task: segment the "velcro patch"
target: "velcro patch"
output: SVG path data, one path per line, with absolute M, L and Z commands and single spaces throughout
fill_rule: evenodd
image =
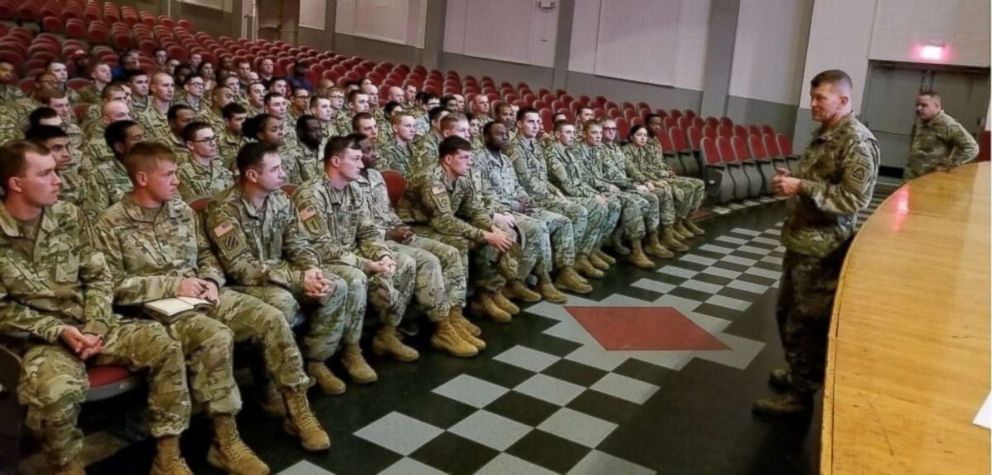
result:
M 307 221 L 316 216 L 317 212 L 313 206 L 308 206 L 300 212 L 300 217 L 302 221 Z
M 226 221 L 213 228 L 213 233 L 217 238 L 221 238 L 227 234 L 234 230 L 235 227 L 233 223 L 229 221 Z

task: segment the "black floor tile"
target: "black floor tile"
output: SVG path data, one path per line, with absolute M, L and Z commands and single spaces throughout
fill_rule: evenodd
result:
M 522 438 L 505 452 L 553 471 L 563 473 L 570 469 L 590 451 L 588 448 L 551 434 L 538 430 L 534 430 Z
M 568 408 L 611 422 L 621 425 L 625 423 L 638 415 L 640 407 L 635 403 L 596 391 L 587 391 L 578 397 L 572 400 L 567 406 Z
M 738 272 L 742 272 L 748 269 L 748 266 L 738 264 L 721 260 L 715 263 L 713 267 L 717 267 Z
M 683 287 L 677 287 L 670 292 L 671 295 L 673 295 L 684 298 L 695 300 L 699 302 L 703 302 L 711 296 L 712 294 L 696 290 Z
M 549 417 L 559 409 L 558 406 L 522 393 L 512 391 L 505 394 L 485 407 L 486 410 L 530 426 L 535 427 Z
M 430 392 L 422 396 L 408 402 L 401 407 L 397 407 L 397 411 L 404 414 L 443 429 L 449 428 L 474 412 L 476 408 L 434 393 Z
M 534 375 L 531 371 L 512 365 L 493 360 L 490 360 L 487 365 L 477 367 L 465 373 L 487 381 L 508 388 L 513 388 Z
M 695 280 L 722 286 L 725 286 L 731 282 L 732 282 L 732 279 L 727 278 L 701 272 L 692 278 Z
M 642 300 L 648 301 L 652 301 L 656 300 L 661 297 L 663 294 L 640 288 L 631 286 L 619 292 L 624 295 Z
M 590 386 L 607 374 L 607 372 L 599 369 L 590 367 L 579 363 L 564 359 L 561 359 L 544 370 L 542 373 L 563 380 L 585 387 Z
M 460 474 L 466 474 L 475 472 L 500 453 L 498 451 L 451 433 L 446 432 L 435 438 L 411 454 L 410 457 L 447 473 Z
M 750 292 L 741 290 L 728 287 L 719 290 L 718 293 L 720 295 L 737 299 L 750 302 L 761 295 Z
M 742 274 L 738 279 L 743 281 L 748 282 L 769 286 L 773 285 L 777 280 L 765 277 L 749 274 Z
M 695 309 L 695 312 L 710 316 L 732 321 L 735 321 L 743 317 L 746 313 L 716 305 L 704 303 Z

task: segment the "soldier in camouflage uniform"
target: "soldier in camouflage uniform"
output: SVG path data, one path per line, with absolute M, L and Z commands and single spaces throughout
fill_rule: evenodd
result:
M 295 146 L 285 148 L 282 154 L 283 160 L 293 162 L 292 166 L 286 168 L 296 168 L 299 172 L 299 183 L 305 182 L 323 174 L 322 165 L 321 146 L 324 141 L 319 122 L 315 117 L 305 113 L 294 123 L 298 140 Z
M 311 98 L 309 89 L 304 88 L 296 88 L 292 90 L 290 102 L 287 111 L 287 118 L 288 124 L 296 124 L 301 116 L 308 113 L 309 103 Z
M 329 98 L 316 95 L 311 98 L 308 113 L 313 116 L 319 121 L 321 135 L 325 141 L 331 137 L 339 135 L 333 121 L 334 115 L 334 111 L 331 106 L 331 101 Z
M 56 111 L 56 112 L 62 120 L 61 128 L 66 132 L 70 139 L 70 145 L 73 149 L 77 150 L 81 148 L 83 143 L 83 136 L 81 128 L 77 124 L 71 107 L 69 98 L 64 93 L 49 89 L 41 91 L 38 95 L 38 99 L 41 105 L 49 107 Z
M 10 62 L 4 61 L 0 61 L 0 100 L 7 101 L 13 101 L 24 97 L 23 92 L 16 82 L 16 68 Z
M 136 144 L 144 140 L 144 132 L 138 123 L 130 120 L 115 122 L 109 125 L 105 133 L 105 140 L 108 146 L 114 153 L 114 158 L 96 164 L 90 172 L 84 176 L 83 188 L 83 210 L 87 218 L 94 222 L 102 212 L 118 201 L 126 193 L 132 190 L 131 182 L 121 160 L 128 151 Z
M 357 134 L 362 154 L 363 169 L 353 185 L 359 190 L 374 224 L 392 253 L 411 257 L 416 264 L 415 296 L 421 307 L 425 309 L 429 320 L 435 324 L 436 330 L 431 339 L 432 346 L 460 357 L 472 357 L 485 347 L 485 342 L 475 336 L 482 332 L 464 317 L 462 310 L 466 303 L 467 277 L 457 250 L 453 247 L 435 240 L 416 235 L 411 227 L 402 222 L 393 210 L 389 200 L 385 182 L 381 174 L 375 169 L 379 158 L 373 142 L 364 135 Z
M 662 245 L 659 234 L 660 210 L 658 196 L 652 193 L 644 185 L 636 186 L 628 179 L 623 163 L 617 163 L 614 158 L 603 157 L 607 151 L 602 142 L 603 126 L 596 120 L 587 121 L 583 129 L 583 141 L 575 147 L 580 160 L 584 161 L 595 180 L 608 186 L 607 192 L 617 195 L 631 204 L 638 207 L 643 218 L 646 237 L 643 248 L 648 254 L 662 258 L 670 258 L 675 255 Z M 616 236 L 613 241 L 618 241 L 620 236 Z M 620 228 L 614 234 L 620 233 Z M 623 159 L 622 153 L 618 158 Z
M 223 121 L 223 127 L 218 133 L 215 129 L 218 139 L 218 154 L 221 159 L 224 166 L 233 172 L 236 172 L 235 157 L 242 146 L 247 143 L 242 132 L 242 127 L 248 116 L 245 108 L 240 104 L 232 102 L 224 107 L 222 111 Z
M 267 92 L 265 87 L 262 83 L 256 82 L 248 86 L 247 95 L 247 104 L 242 104 L 248 112 L 249 116 L 257 115 L 265 112 L 265 107 L 264 98 Z
M 172 77 L 164 73 L 156 73 L 152 79 L 150 87 L 151 98 L 150 96 L 148 107 L 135 113 L 136 120 L 140 123 L 145 131 L 147 140 L 154 140 L 168 143 L 170 132 L 168 113 L 172 105 L 174 90 L 174 82 Z
M 429 110 L 427 116 L 430 120 L 431 129 L 413 141 L 411 145 L 411 160 L 409 164 L 410 175 L 407 176 L 408 180 L 422 180 L 424 175 L 430 172 L 438 164 L 435 159 L 440 141 L 453 134 L 453 129 L 458 121 L 456 117 L 448 118 L 450 111 L 440 107 Z
M 47 71 L 55 76 L 57 80 L 57 89 L 64 94 L 71 104 L 74 105 L 81 103 L 79 93 L 73 89 L 67 87 L 68 75 L 68 70 L 66 64 L 59 61 L 53 61 L 48 64 Z
M 490 210 L 501 213 L 513 213 L 522 227 L 531 219 L 540 222 L 547 230 L 549 245 L 536 263 L 538 280 L 537 297 L 557 303 L 563 303 L 566 297 L 559 292 L 557 287 L 578 293 L 589 293 L 593 289 L 576 271 L 574 264 L 575 253 L 574 232 L 571 221 L 562 215 L 538 207 L 520 185 L 509 158 L 503 153 L 507 139 L 505 126 L 497 122 L 491 122 L 482 128 L 487 146 L 474 156 L 473 175 L 477 182 L 476 187 L 482 200 Z M 509 298 L 536 301 L 524 291 L 522 279 L 515 279 L 507 289 Z M 557 279 L 553 284 L 548 273 L 553 270 L 557 273 Z
M 476 118 L 478 118 L 480 123 L 480 127 L 483 127 L 487 124 L 494 121 L 493 117 L 491 115 L 491 104 L 488 96 L 484 94 L 477 94 L 472 101 L 472 111 Z
M 133 371 L 147 371 L 150 434 L 157 439 L 157 452 L 151 472 L 161 474 L 192 474 L 180 455 L 179 436 L 188 426 L 190 407 L 182 348 L 158 322 L 125 320 L 112 313 L 112 277 L 101 254 L 91 246 L 91 230 L 77 207 L 57 200 L 59 183 L 54 159 L 42 147 L 18 140 L 0 148 L 0 185 L 5 193 L 0 215 L 0 332 L 23 331 L 33 336 L 22 358 L 22 370 L 16 392 L 20 403 L 27 407 L 26 426 L 39 438 L 51 473 L 79 475 L 84 473 L 81 454 L 83 434 L 75 425 L 88 388 L 86 362 L 122 365 Z M 12 177 L 29 178 L 16 191 L 9 184 Z
M 802 157 L 796 177 L 781 167 L 772 183 L 776 195 L 789 197 L 787 216 L 781 232 L 781 241 L 786 248 L 776 316 L 789 369 L 772 371 L 771 383 L 783 391 L 779 395 L 757 401 L 754 406 L 755 412 L 772 415 L 808 414 L 813 406 L 813 396 L 823 383 L 832 306 L 843 261 L 856 228 L 858 213 L 869 205 L 878 174 L 880 162 L 879 144 L 871 132 L 855 118 L 851 104 L 851 79 L 844 71 L 830 70 L 817 74 L 811 81 L 811 105 L 813 120 L 820 123 Z
M 649 121 L 647 148 L 650 154 L 650 159 L 645 163 L 648 177 L 658 177 L 658 183 L 665 182 L 670 184 L 677 202 L 683 203 L 684 213 L 681 219 L 676 221 L 674 227 L 677 232 L 689 238 L 705 234 L 704 230 L 693 223 L 692 216 L 702 205 L 705 198 L 705 182 L 698 178 L 678 176 L 668 165 L 664 156 L 664 151 L 658 138 L 659 134 L 664 133 L 663 122 L 659 119 Z M 682 198 L 677 198 L 678 194 L 682 194 Z
M 941 96 L 933 91 L 918 94 L 916 101 L 916 114 L 920 120 L 914 127 L 909 158 L 904 175 L 904 180 L 908 181 L 935 171 L 947 171 L 970 161 L 977 156 L 979 149 L 978 144 L 969 132 L 957 121 L 942 110 Z
M 382 158 L 377 165 L 379 170 L 395 170 L 405 177 L 411 178 L 412 142 L 416 139 L 414 125 L 415 119 L 411 114 L 404 112 L 397 112 L 392 118 L 393 140 L 382 147 L 380 153 Z
M 235 98 L 233 92 L 227 88 L 222 86 L 214 89 L 211 93 L 212 98 L 210 107 L 203 107 L 197 115 L 197 120 L 208 122 L 217 134 L 222 134 L 224 127 L 224 121 L 223 110 L 229 104 L 234 103 Z
M 103 89 L 112 81 L 112 73 L 109 63 L 99 62 L 92 67 L 90 73 L 91 82 L 82 88 L 79 93 L 81 103 L 96 104 L 100 104 Z
M 265 96 L 266 113 L 279 121 L 283 135 L 281 152 L 285 153 L 286 150 L 294 148 L 298 145 L 298 138 L 296 132 L 295 123 L 290 121 L 288 113 L 288 102 L 285 97 L 277 93 L 270 93 Z M 291 177 L 299 181 L 290 181 L 290 183 L 298 184 L 302 182 L 299 177 L 291 175 Z M 285 161 L 283 165 L 289 165 Z
M 160 138 L 157 141 L 169 147 L 171 151 L 179 157 L 180 161 L 187 160 L 190 152 L 183 138 L 183 132 L 186 127 L 195 120 L 195 112 L 190 108 L 184 104 L 177 104 L 170 107 L 167 116 L 169 132 L 165 138 Z
M 116 121 L 131 120 L 127 103 L 123 101 L 112 101 L 102 104 L 100 117 L 88 130 L 81 152 L 80 167 L 85 175 L 95 168 L 97 164 L 114 159 L 114 153 L 107 145 L 105 134 L 108 125 Z
M 181 97 L 176 97 L 175 102 L 187 105 L 198 115 L 202 113 L 210 111 L 209 99 L 204 97 L 206 83 L 203 77 L 196 73 L 193 73 L 186 77 L 184 81 L 180 86 L 182 88 L 181 93 Z
M 113 83 L 104 88 L 99 102 L 88 107 L 86 117 L 80 122 L 84 137 L 84 144 L 90 140 L 94 135 L 98 135 L 102 138 L 102 130 L 96 133 L 95 129 L 101 125 L 105 126 L 107 124 L 101 124 L 101 119 L 105 114 L 104 106 L 109 103 L 123 103 L 124 109 L 127 113 L 127 117 L 121 117 L 114 120 L 122 120 L 126 118 L 130 119 L 130 88 L 122 83 Z
M 506 282 L 506 276 L 516 276 L 516 261 L 511 252 L 514 247 L 514 236 L 497 227 L 491 214 L 480 200 L 470 178 L 472 155 L 470 142 L 453 135 L 445 139 L 439 147 L 439 164 L 429 173 L 410 184 L 400 204 L 399 215 L 405 222 L 412 223 L 417 234 L 441 241 L 458 249 L 464 268 L 469 268 L 469 252 L 475 250 L 470 274 L 474 276 L 471 280 L 477 288 L 476 297 L 470 306 L 473 311 L 498 322 L 508 322 L 512 319 L 511 308 L 503 302 L 501 291 Z
M 131 112 L 135 117 L 139 114 L 144 112 L 148 108 L 151 101 L 149 95 L 149 77 L 147 73 L 141 70 L 136 70 L 128 72 L 127 81 L 131 91 L 132 95 L 130 105 Z
M 181 344 L 187 357 L 193 400 L 203 405 L 214 426 L 215 436 L 207 456 L 209 464 L 231 473 L 268 473 L 268 468 L 240 439 L 234 417 L 241 407 L 240 393 L 233 376 L 233 342 L 251 341 L 260 347 L 268 374 L 281 392 L 289 409 L 288 424 L 307 450 L 324 450 L 331 443 L 310 410 L 305 393 L 309 383 L 291 330 L 280 311 L 255 298 L 223 288 L 225 281 L 224 274 L 211 250 L 201 225 L 202 221 L 188 205 L 175 198 L 178 186 L 176 158 L 169 149 L 158 143 L 136 144 L 123 159 L 135 189 L 104 213 L 95 225 L 99 248 L 104 254 L 114 281 L 114 304 L 139 314 L 143 305 L 163 299 L 178 297 L 198 298 L 210 302 L 209 308 L 167 316 L 155 316 Z
M 298 215 L 288 196 L 280 188 L 285 180 L 277 149 L 267 144 L 249 143 L 238 154 L 239 182 L 213 199 L 207 209 L 207 233 L 235 290 L 254 296 L 281 310 L 288 321 L 294 320 L 302 303 L 308 307 L 317 306 L 308 318 L 309 327 L 303 338 L 304 357 L 307 361 L 307 371 L 326 394 L 342 394 L 346 389 L 345 384 L 328 369 L 325 363 L 336 351 L 344 334 L 347 347 L 356 346 L 361 332 L 364 301 L 358 302 L 354 295 L 349 293 L 345 281 L 333 273 L 321 269 L 318 255 L 301 234 Z M 355 350 L 346 350 L 345 367 L 364 375 L 374 374 L 358 353 L 358 359 L 348 356 Z
M 195 121 L 186 126 L 183 132 L 183 136 L 186 147 L 190 152 L 184 161 L 179 163 L 177 174 L 179 181 L 178 191 L 183 200 L 189 203 L 201 198 L 209 198 L 224 191 L 234 184 L 234 176 L 230 169 L 224 166 L 217 152 L 217 138 L 213 130 L 207 123 Z
M 58 174 L 62 182 L 59 195 L 60 200 L 79 206 L 82 202 L 83 187 L 79 169 L 79 161 L 74 159 L 74 154 L 70 146 L 68 136 L 65 131 L 55 126 L 38 125 L 29 129 L 25 134 L 26 139 L 44 147 L 50 151 L 56 162 Z
M 392 254 L 381 237 L 370 216 L 364 212 L 365 203 L 358 187 L 352 185 L 362 168 L 361 153 L 355 138 L 335 137 L 330 140 L 323 162 L 324 173 L 300 186 L 292 197 L 301 219 L 303 234 L 320 257 L 322 264 L 343 277 L 349 283 L 349 291 L 361 295 L 355 298 L 366 299 L 378 315 L 381 326 L 373 339 L 372 349 L 377 354 L 387 354 L 402 362 L 410 362 L 420 358 L 417 352 L 400 341 L 397 330 L 414 291 L 415 263 L 409 256 Z

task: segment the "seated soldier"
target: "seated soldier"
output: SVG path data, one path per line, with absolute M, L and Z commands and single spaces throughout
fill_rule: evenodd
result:
M 318 255 L 324 267 L 341 276 L 349 284 L 349 293 L 359 295 L 356 300 L 367 300 L 378 314 L 381 326 L 373 340 L 373 351 L 378 354 L 388 354 L 398 361 L 409 362 L 419 358 L 419 353 L 401 342 L 397 331 L 413 292 L 415 273 L 415 262 L 408 256 L 392 254 L 380 235 L 369 214 L 364 210 L 365 202 L 358 188 L 350 185 L 357 179 L 362 168 L 361 153 L 355 137 L 334 137 L 328 142 L 323 159 L 323 174 L 301 185 L 292 196 L 301 220 L 303 234 Z
M 176 100 L 188 106 L 197 114 L 210 109 L 206 105 L 209 101 L 204 96 L 206 83 L 203 77 L 196 73 L 185 76 L 185 80 L 180 85 L 184 93 L 181 100 Z
M 126 120 L 115 122 L 109 125 L 105 133 L 105 141 L 114 154 L 113 159 L 94 164 L 94 168 L 84 176 L 83 211 L 89 219 L 96 220 L 102 212 L 118 201 L 123 195 L 131 190 L 131 182 L 122 161 L 124 156 L 136 144 L 144 140 L 144 132 L 137 122 Z
M 331 105 L 331 98 L 314 95 L 310 101 L 309 113 L 318 119 L 324 140 L 342 134 L 338 134 L 333 120 L 335 112 Z
M 69 99 L 63 92 L 59 92 L 49 89 L 41 91 L 38 95 L 38 99 L 40 104 L 51 108 L 56 111 L 62 121 L 61 128 L 66 131 L 70 138 L 70 143 L 73 148 L 78 150 L 83 145 L 83 138 L 82 131 L 78 125 L 71 107 Z
M 197 120 L 206 122 L 212 126 L 217 134 L 221 133 L 223 126 L 223 110 L 228 104 L 235 103 L 235 97 L 232 91 L 226 87 L 222 86 L 213 89 L 211 93 L 210 107 L 203 107 L 197 115 Z
M 184 159 L 188 156 L 189 151 L 183 138 L 183 132 L 186 126 L 195 121 L 195 112 L 188 106 L 184 104 L 175 104 L 168 109 L 167 116 L 169 131 L 168 135 L 156 140 L 169 147 L 172 152 Z
M 44 147 L 50 151 L 56 162 L 57 170 L 62 182 L 59 196 L 60 200 L 71 203 L 78 206 L 82 204 L 82 198 L 83 188 L 79 161 L 75 159 L 75 153 L 70 146 L 68 134 L 63 130 L 53 126 L 41 125 L 28 129 L 25 135 L 26 139 Z
M 384 179 L 375 168 L 379 157 L 373 142 L 364 135 L 357 135 L 362 154 L 363 169 L 354 183 L 362 193 L 373 222 L 393 253 L 411 256 L 416 262 L 416 281 L 415 296 L 419 304 L 426 309 L 428 318 L 436 324 L 436 330 L 431 339 L 432 346 L 460 357 L 473 357 L 486 346 L 484 341 L 475 337 L 482 332 L 464 317 L 462 310 L 466 303 L 467 273 L 462 264 L 457 250 L 444 243 L 416 235 L 411 227 L 402 222 L 393 210 L 389 200 Z
M 152 78 L 149 88 L 151 95 L 148 106 L 142 111 L 136 112 L 135 117 L 145 130 L 149 140 L 161 140 L 168 144 L 170 127 L 168 114 L 173 105 L 174 87 L 174 80 L 170 75 L 163 73 L 156 73 Z
M 187 297 L 202 299 L 210 303 L 206 309 L 184 312 L 170 316 L 156 316 L 180 342 L 188 359 L 189 378 L 194 401 L 204 406 L 214 425 L 215 436 L 207 456 L 211 465 L 231 473 L 268 473 L 268 467 L 240 440 L 234 418 L 241 406 L 240 394 L 233 375 L 232 342 L 250 341 L 260 347 L 268 374 L 278 387 L 288 409 L 286 429 L 308 450 L 323 450 L 330 446 L 329 438 L 310 411 L 306 395 L 309 380 L 303 370 L 303 362 L 289 326 L 280 311 L 255 298 L 224 288 L 224 273 L 211 251 L 200 220 L 189 206 L 175 198 L 178 186 L 176 158 L 166 146 L 152 142 L 135 145 L 123 159 L 134 189 L 105 212 L 96 223 L 98 247 L 104 254 L 114 281 L 114 304 L 136 313 L 147 313 L 143 306 L 161 299 Z
M 81 152 L 81 169 L 87 173 L 100 163 L 113 159 L 113 153 L 108 147 L 104 136 L 108 125 L 116 121 L 131 120 L 129 110 L 126 102 L 122 100 L 105 102 L 100 108 L 101 112 L 99 119 L 90 127 Z
M 26 425 L 39 439 L 51 473 L 79 475 L 84 473 L 82 461 L 83 434 L 76 426 L 81 404 L 85 401 L 88 384 L 86 362 L 121 365 L 133 371 L 147 371 L 150 434 L 156 439 L 157 451 L 152 467 L 152 474 L 192 474 L 180 455 L 179 436 L 188 427 L 190 407 L 182 348 L 158 322 L 125 320 L 112 313 L 113 283 L 103 255 L 92 248 L 90 226 L 77 207 L 58 200 L 60 183 L 55 161 L 46 148 L 26 141 L 13 141 L 0 148 L 0 186 L 5 194 L 0 210 L 0 265 L 4 270 L 0 275 L 0 332 L 23 331 L 33 336 L 21 360 L 23 369 L 17 388 L 18 401 L 27 408 Z
M 412 158 L 412 152 L 411 145 L 415 138 L 415 119 L 411 114 L 404 112 L 396 112 L 391 119 L 392 135 L 393 140 L 389 143 L 382 145 L 381 150 L 382 161 L 377 165 L 380 170 L 391 169 L 408 178 L 412 177 L 410 166 Z
M 309 314 L 308 329 L 303 338 L 304 357 L 307 361 L 307 371 L 326 394 L 342 394 L 346 385 L 328 369 L 325 363 L 336 351 L 343 334 L 360 336 L 363 314 L 355 311 L 357 304 L 341 278 L 319 267 L 319 258 L 300 233 L 299 218 L 288 196 L 280 189 L 286 181 L 278 151 L 274 146 L 262 143 L 249 143 L 242 148 L 236 160 L 240 176 L 236 184 L 213 199 L 207 210 L 207 233 L 235 290 L 254 296 L 281 310 L 288 321 L 293 321 L 302 303 L 317 307 Z M 362 357 L 355 338 L 349 340 L 344 365 L 354 374 L 362 375 L 364 381 L 374 380 L 374 374 Z
M 57 82 L 57 90 L 65 95 L 69 102 L 74 105 L 80 103 L 79 93 L 73 89 L 67 87 L 68 76 L 68 69 L 65 63 L 60 60 L 53 59 L 46 65 L 46 72 L 53 74 L 56 78 Z
M 513 237 L 496 226 L 491 213 L 486 209 L 477 195 L 470 177 L 472 162 L 471 144 L 457 135 L 444 139 L 439 147 L 439 163 L 419 180 L 413 183 L 401 201 L 399 215 L 408 222 L 416 224 L 414 229 L 417 234 L 441 241 L 458 249 L 464 268 L 469 268 L 469 251 L 475 250 L 475 264 L 469 273 L 475 275 L 470 280 L 478 289 L 471 308 L 478 314 L 482 314 L 497 322 L 509 322 L 512 318 L 510 312 L 497 303 L 501 298 L 501 290 L 506 284 L 506 275 L 515 275 L 517 271 L 515 258 L 510 253 L 514 245 Z
M 84 87 L 79 92 L 81 103 L 95 104 L 99 104 L 103 90 L 112 80 L 112 76 L 110 64 L 103 62 L 98 62 L 90 68 L 89 75 L 91 82 Z
M 189 153 L 185 160 L 179 164 L 177 174 L 179 181 L 179 193 L 184 201 L 191 202 L 200 198 L 209 198 L 229 188 L 234 182 L 233 173 L 224 166 L 218 155 L 217 138 L 213 130 L 207 123 L 195 121 L 186 126 L 183 132 L 183 138 Z
M 218 137 L 218 155 L 220 156 L 225 167 L 235 173 L 236 167 L 234 163 L 236 155 L 240 149 L 246 142 L 243 133 L 243 125 L 249 115 L 243 105 L 236 103 L 229 103 L 222 110 L 222 127 L 219 129 L 214 129 Z
M 296 133 L 298 140 L 295 146 L 287 147 L 282 155 L 285 162 L 293 163 L 286 168 L 299 171 L 298 183 L 303 183 L 321 175 L 322 169 L 321 146 L 324 142 L 324 138 L 321 128 L 320 123 L 313 115 L 303 114 L 295 122 Z

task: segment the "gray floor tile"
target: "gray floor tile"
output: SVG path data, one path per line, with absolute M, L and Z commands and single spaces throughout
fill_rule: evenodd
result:
M 475 475 L 505 475 L 509 474 L 522 475 L 553 475 L 556 473 L 509 454 L 505 453 L 501 453 L 476 472 Z
M 445 473 L 430 466 L 413 459 L 405 457 L 379 473 L 379 475 L 442 475 Z
M 735 279 L 741 275 L 741 272 L 723 268 L 717 267 L 710 267 L 700 272 L 731 279 Z
M 442 429 L 394 411 L 374 422 L 355 432 L 356 436 L 377 444 L 388 449 L 405 456 L 413 452 L 437 436 L 444 432 Z
M 722 287 L 722 286 L 690 279 L 679 285 L 683 287 L 708 293 L 713 294 L 717 293 Z
M 781 276 L 781 271 L 774 271 L 767 269 L 756 267 L 751 267 L 744 271 L 745 273 L 766 278 L 778 280 Z
M 747 243 L 747 240 L 723 235 L 725 236 L 720 236 L 715 239 L 719 241 L 736 245 L 742 245 Z M 759 237 L 754 239 L 760 239 Z
M 504 451 L 531 431 L 531 427 L 499 415 L 481 409 L 449 429 L 450 432 L 500 451 Z
M 694 254 L 687 254 L 679 258 L 680 261 L 684 261 L 691 262 L 707 266 L 714 264 L 717 261 L 714 259 Z
M 629 358 L 624 355 L 620 355 L 614 352 L 609 352 L 596 345 L 586 345 L 576 349 L 571 353 L 565 356 L 566 359 L 587 365 L 596 368 L 607 371 L 613 371 Z
M 708 303 L 728 308 L 739 311 L 744 311 L 751 306 L 751 302 L 748 302 L 732 298 L 720 295 L 714 295 L 705 301 Z
M 686 278 L 690 278 L 694 276 L 697 272 L 692 270 L 687 269 L 675 266 L 676 265 L 666 265 L 657 271 L 660 273 Z
M 604 474 L 643 475 L 649 475 L 657 473 L 647 468 L 605 453 L 597 450 L 593 450 L 569 471 L 567 475 L 600 475 Z
M 504 394 L 510 389 L 466 374 L 462 374 L 433 390 L 433 392 L 457 401 L 459 401 L 477 408 L 483 407 Z
M 617 424 L 594 417 L 568 408 L 562 408 L 538 426 L 539 429 L 577 443 L 594 448 L 616 428 Z
M 734 250 L 731 248 L 710 244 L 706 244 L 699 247 L 700 250 L 717 253 L 728 254 Z
M 737 264 L 745 266 L 753 266 L 757 261 L 755 260 L 741 257 L 732 255 L 728 255 L 721 259 L 721 261 L 726 262 Z
M 763 294 L 767 291 L 768 287 L 762 285 L 744 281 L 736 280 L 727 285 L 727 287 L 735 289 L 749 292 L 757 294 Z
M 499 361 L 535 372 L 540 372 L 557 361 L 560 357 L 519 345 L 517 345 L 492 358 Z
M 586 389 L 578 385 L 542 374 L 536 374 L 516 387 L 514 390 L 548 402 L 562 406 L 566 404 L 582 393 Z
M 278 475 L 332 475 L 334 474 L 306 460 L 301 460 L 295 464 L 279 472 Z
M 742 234 L 752 236 L 759 236 L 761 233 L 757 231 L 751 229 L 741 228 L 734 228 L 730 231 L 738 234 Z
M 669 292 L 676 287 L 675 286 L 667 283 L 649 279 L 642 279 L 632 284 L 632 286 L 664 294 Z
M 660 389 L 658 386 L 614 373 L 610 373 L 603 377 L 591 387 L 591 389 L 639 404 L 643 404 Z

